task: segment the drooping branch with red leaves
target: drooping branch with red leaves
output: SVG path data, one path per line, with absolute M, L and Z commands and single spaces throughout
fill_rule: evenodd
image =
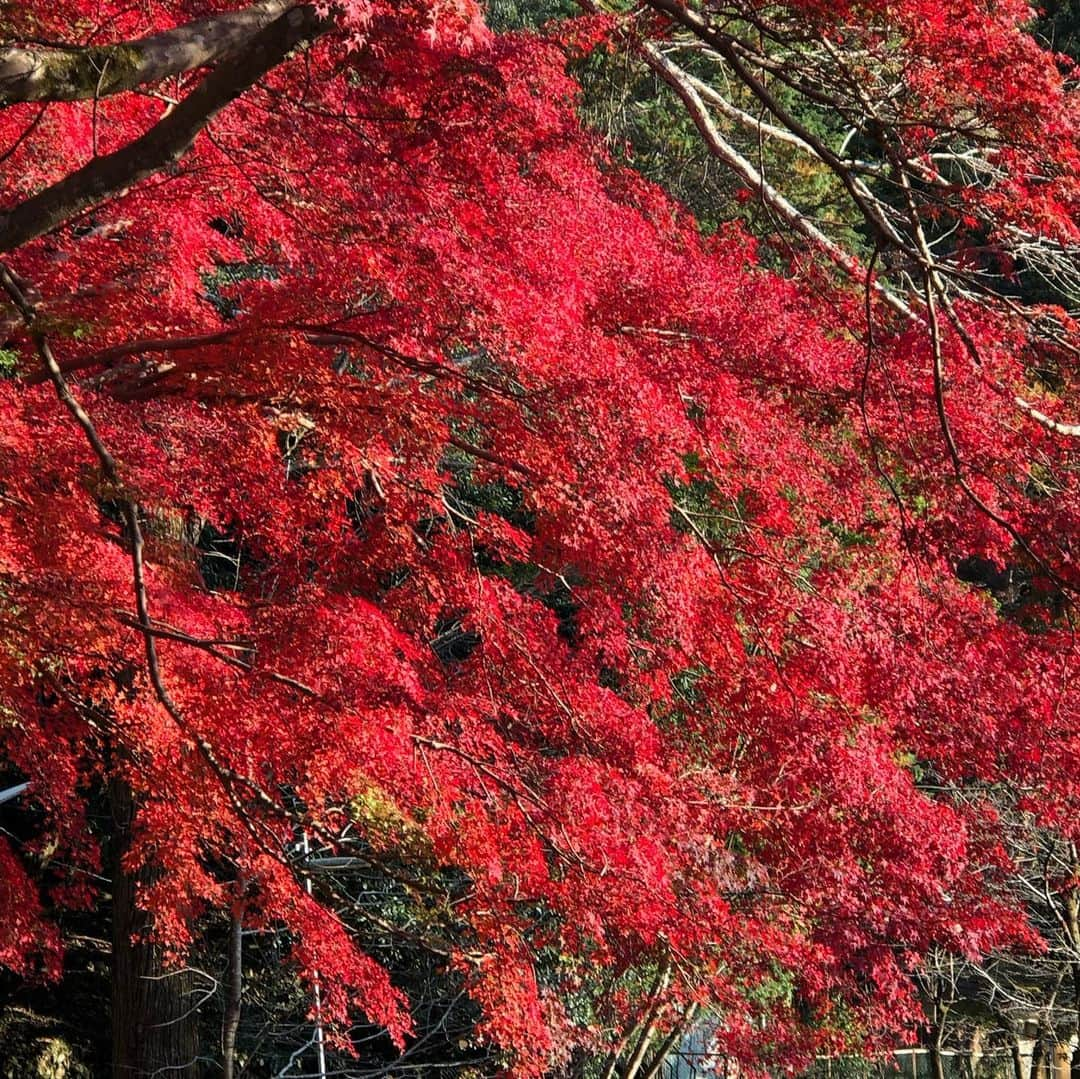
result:
M 6 12 L 0 62 L 4 365 L 0 388 L 0 778 L 29 784 L 0 845 L 1 879 L 20 915 L 0 925 L 0 962 L 22 978 L 61 977 L 65 910 L 114 905 L 114 1074 L 197 1073 L 197 1057 L 218 1053 L 234 1075 L 239 1026 L 236 940 L 275 940 L 347 1075 L 430 1067 L 432 1046 L 467 1067 L 534 1076 L 589 1064 L 607 1079 L 651 1079 L 691 1024 L 706 1021 L 715 1050 L 750 1067 L 797 1067 L 820 1053 L 880 1044 L 919 1020 L 915 975 L 924 958 L 1033 944 L 988 792 L 1007 784 L 1040 825 L 1076 840 L 1075 553 L 1078 517 L 1074 326 L 1064 307 L 1026 304 L 993 276 L 1010 253 L 1061 277 L 1075 248 L 1075 98 L 1070 82 L 1006 12 L 983 34 L 930 34 L 915 4 L 720 10 L 654 3 L 647 20 L 597 16 L 536 32 L 491 34 L 471 3 L 303 5 L 170 2 L 143 8 L 68 0 Z M 708 237 L 668 195 L 612 160 L 580 122 L 566 56 L 583 44 L 634 48 L 681 98 L 711 149 L 842 275 L 770 272 L 737 224 Z M 838 176 L 868 230 L 871 258 L 846 249 L 724 138 L 720 117 L 785 141 Z M 207 1047 L 184 980 L 227 923 L 230 976 L 220 1050 Z M 799 92 L 859 132 L 861 158 L 814 133 L 785 102 Z M 757 97 L 754 112 L 678 64 L 702 48 Z M 1024 68 L 1026 97 L 994 96 L 986 73 L 1008 56 Z

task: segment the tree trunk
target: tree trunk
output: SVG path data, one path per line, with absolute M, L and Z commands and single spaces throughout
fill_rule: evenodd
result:
M 1080 1079 L 1080 964 L 1072 964 L 1072 973 L 1074 992 L 1074 1004 L 1076 1015 L 1074 1026 L 1074 1041 L 1071 1058 L 1070 1071 L 1070 1079 Z M 1077 945 L 1080 940 L 1080 918 L 1078 918 L 1077 901 L 1075 897 L 1070 897 L 1069 908 L 1070 927 L 1073 940 L 1073 948 L 1077 951 Z
M 133 803 L 130 787 L 118 779 L 111 784 L 112 813 L 114 822 L 113 880 L 112 1079 L 143 1079 L 152 1075 L 166 1075 L 171 1079 L 198 1079 L 197 987 L 192 972 L 166 970 L 159 949 L 145 940 L 150 918 L 136 906 L 136 887 L 145 874 L 133 876 L 122 869 L 122 860 L 130 844 Z
M 929 1053 L 931 1066 L 931 1070 L 933 1079 L 946 1079 L 943 1054 L 942 1052 L 939 1033 L 935 1031 L 933 1039 L 929 1047 Z
M 1070 963 L 1073 986 L 1073 1002 L 1075 1010 L 1074 1029 L 1074 1040 L 1070 1069 L 1071 1079 L 1080 1079 L 1080 963 L 1074 962 Z M 1080 898 L 1074 889 L 1066 894 L 1065 906 L 1070 942 L 1074 956 L 1080 953 Z M 1074 843 L 1071 847 L 1072 872 L 1075 876 L 1080 870 L 1080 856 Z
M 937 998 L 934 1002 L 931 1013 L 932 1020 L 928 1048 L 932 1079 L 946 1079 L 943 1048 L 947 1017 L 951 1008 L 943 1002 L 945 987 L 939 984 Z
M 222 1033 L 223 1079 L 234 1079 L 236 1059 L 236 1039 L 241 1015 L 242 993 L 242 934 L 243 920 L 242 913 L 236 911 L 231 918 L 226 992 L 227 996 Z
M 1015 1079 L 1030 1079 L 1025 1073 L 1022 1054 L 1019 1042 L 1019 1038 L 1015 1035 L 1011 1035 L 1010 1040 L 1012 1056 L 1013 1068 Z
M 1031 1079 L 1052 1079 L 1053 1062 L 1051 1058 L 1046 1077 L 1043 1073 L 1046 1044 L 1044 1031 L 1040 1028 L 1033 1046 L 1030 1073 Z

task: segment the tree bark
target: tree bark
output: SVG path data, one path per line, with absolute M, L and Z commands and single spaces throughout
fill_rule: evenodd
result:
M 1030 1071 L 1030 1079 L 1052 1079 L 1053 1062 L 1051 1057 L 1046 1077 L 1043 1076 L 1043 1067 L 1046 1047 L 1044 1031 L 1040 1029 L 1038 1033 L 1033 1047 Z
M 56 227 L 88 207 L 104 202 L 185 156 L 198 134 L 218 113 L 296 50 L 330 28 L 328 21 L 319 17 L 312 5 L 292 8 L 254 36 L 236 62 L 221 65 L 205 77 L 174 109 L 139 138 L 111 154 L 99 157 L 0 216 L 0 252 L 10 251 Z
M 133 41 L 82 47 L 0 47 L 0 108 L 23 102 L 97 99 L 169 78 L 238 55 L 258 32 L 294 5 L 297 0 L 260 0 L 238 11 L 225 12 Z
M 1016 1079 L 1030 1079 L 1029 1075 L 1025 1074 L 1023 1059 L 1018 1036 L 1010 1034 L 1010 1043 L 1014 1075 Z
M 170 1079 L 199 1079 L 196 981 L 190 972 L 166 970 L 159 949 L 145 939 L 150 919 L 137 905 L 137 886 L 148 874 L 133 875 L 123 869 L 123 859 L 130 845 L 134 805 L 130 788 L 121 780 L 114 780 L 110 789 L 114 827 L 113 867 L 112 1079 L 147 1079 L 152 1075 L 168 1075 Z
M 1073 1003 L 1075 1011 L 1073 1032 L 1074 1042 L 1070 1065 L 1070 1079 L 1080 1079 L 1080 964 L 1075 959 L 1070 963 L 1073 992 Z M 1065 901 L 1065 910 L 1070 944 L 1074 957 L 1080 955 L 1080 898 L 1075 891 L 1068 891 Z M 1071 852 L 1072 870 L 1074 875 L 1080 871 L 1080 859 L 1074 845 Z
M 222 1031 L 222 1058 L 224 1079 L 234 1079 L 236 1060 L 236 1040 L 241 1014 L 242 992 L 242 935 L 243 919 L 242 914 L 240 909 L 231 916 L 228 952 L 228 967 L 226 981 L 226 1000 Z
M 932 1075 L 933 1079 L 946 1079 L 944 1063 L 944 1058 L 941 1046 L 941 1041 L 940 1028 L 935 1029 L 933 1038 L 929 1046 L 929 1052 Z

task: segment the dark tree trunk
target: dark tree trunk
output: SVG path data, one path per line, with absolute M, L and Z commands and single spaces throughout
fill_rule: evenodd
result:
M 1072 968 L 1074 995 L 1074 1005 L 1076 1012 L 1074 1030 L 1075 1044 L 1071 1054 L 1070 1071 L 1071 1079 L 1080 1079 L 1080 964 L 1074 964 Z M 1077 900 L 1075 896 L 1070 896 L 1069 909 L 1069 918 L 1072 941 L 1074 948 L 1080 939 L 1080 916 L 1077 909 Z M 1074 873 L 1076 868 L 1074 864 Z
M 1046 1076 L 1043 1075 L 1046 1045 L 1044 1032 L 1040 1030 L 1033 1047 L 1030 1073 L 1031 1079 L 1052 1079 L 1053 1061 L 1051 1056 L 1049 1066 L 1046 1070 Z
M 122 860 L 130 842 L 133 805 L 130 787 L 117 779 L 110 788 L 114 823 L 113 882 L 112 1079 L 144 1079 L 155 1074 L 173 1079 L 198 1079 L 197 985 L 193 974 L 166 969 L 159 950 L 144 939 L 150 919 L 136 907 L 136 891 L 139 879 L 122 870 Z
M 236 1059 L 236 1039 L 241 1015 L 242 993 L 242 932 L 243 920 L 241 914 L 234 912 L 230 924 L 228 966 L 226 992 L 226 1004 L 222 1032 L 222 1047 L 223 1079 L 234 1079 Z
M 943 1055 L 940 1042 L 940 1032 L 934 1031 L 934 1038 L 929 1047 L 929 1052 L 932 1075 L 933 1079 L 946 1079 Z

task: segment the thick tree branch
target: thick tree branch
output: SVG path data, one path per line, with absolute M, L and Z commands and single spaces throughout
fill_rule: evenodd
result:
M 211 333 L 173 338 L 147 338 L 109 347 L 87 355 L 67 359 L 59 363 L 61 371 L 65 376 L 90 367 L 110 364 L 114 361 L 146 353 L 167 353 L 200 349 L 226 342 L 239 334 L 241 328 L 237 327 Z M 36 370 L 27 373 L 23 380 L 26 385 L 35 385 L 48 380 L 48 372 L 41 370 Z
M 111 154 L 96 159 L 0 216 L 0 252 L 10 251 L 60 225 L 80 211 L 115 196 L 141 180 L 179 160 L 189 149 L 197 135 L 216 114 L 294 52 L 327 30 L 330 24 L 318 16 L 313 6 L 307 5 L 291 9 L 255 35 L 236 62 L 216 68 L 174 109 L 141 137 Z
M 27 101 L 70 101 L 104 97 L 169 78 L 243 53 L 254 36 L 296 4 L 296 0 L 258 0 L 242 10 L 215 15 L 134 41 L 87 47 L 0 47 L 0 108 Z

